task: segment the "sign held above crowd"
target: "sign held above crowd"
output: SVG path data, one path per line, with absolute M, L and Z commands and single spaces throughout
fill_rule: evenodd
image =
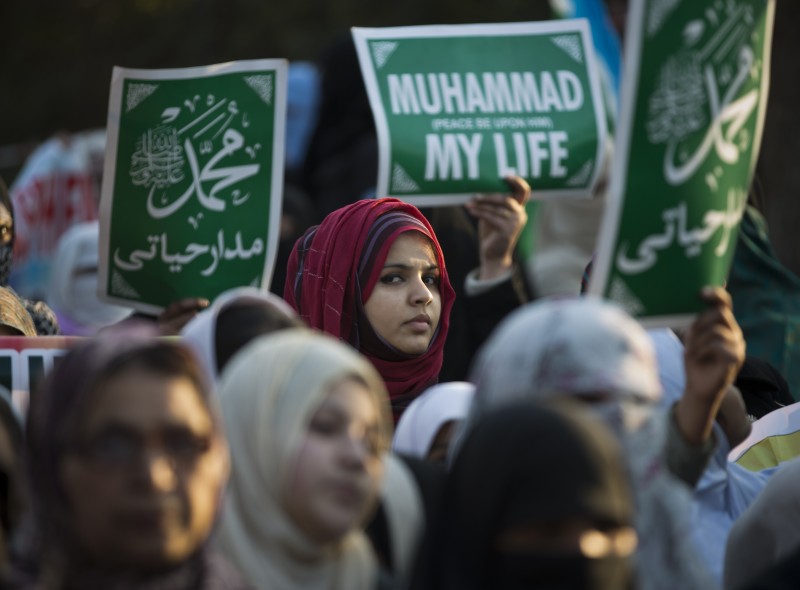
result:
M 771 41 L 774 12 L 774 0 L 683 0 L 667 3 L 651 0 L 633 0 L 627 24 L 622 103 L 609 196 L 599 242 L 598 252 L 589 292 L 617 301 L 647 325 L 675 327 L 688 324 L 705 306 L 699 295 L 703 286 L 724 286 L 731 263 L 739 227 L 758 157 L 768 97 Z
M 379 145 L 378 195 L 392 195 L 417 205 L 448 205 L 466 202 L 474 193 L 508 191 L 502 177 L 514 174 L 525 178 L 534 189 L 535 197 L 590 197 L 602 166 L 606 133 L 606 122 L 597 67 L 587 23 L 581 20 L 499 24 L 406 27 L 375 29 L 353 28 L 353 34 L 376 123 Z
M 99 280 L 100 298 L 155 314 L 177 299 L 192 297 L 212 298 L 235 286 L 265 287 L 270 281 L 277 248 L 283 181 L 287 64 L 284 60 L 255 60 L 193 68 L 166 70 L 113 69 L 108 120 L 108 142 L 100 211 L 101 232 Z

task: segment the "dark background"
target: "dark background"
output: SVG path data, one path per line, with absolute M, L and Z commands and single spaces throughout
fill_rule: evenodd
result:
M 1 0 L 0 5 L 0 174 L 10 183 L 28 152 L 58 131 L 76 132 L 105 125 L 111 68 L 115 65 L 144 68 L 187 67 L 241 59 L 283 57 L 293 60 L 316 60 L 331 42 L 348 32 L 349 26 L 391 26 L 423 24 L 542 20 L 551 16 L 548 0 L 30 0 Z M 794 272 L 800 274 L 800 194 L 800 34 L 800 1 L 777 0 L 771 94 L 759 167 L 764 209 L 778 255 Z

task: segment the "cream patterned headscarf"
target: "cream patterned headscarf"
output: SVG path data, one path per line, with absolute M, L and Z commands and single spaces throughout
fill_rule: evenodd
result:
M 366 383 L 379 411 L 382 449 L 388 450 L 391 438 L 391 422 L 387 393 L 382 380 L 370 363 L 347 346 L 329 337 L 304 330 L 290 330 L 258 338 L 237 354 L 223 372 L 220 386 L 221 402 L 232 458 L 232 475 L 227 493 L 218 539 L 218 548 L 258 588 L 273 590 L 291 589 L 366 590 L 375 586 L 377 565 L 368 540 L 360 529 L 354 530 L 338 543 L 322 546 L 312 541 L 292 522 L 281 502 L 294 474 L 292 464 L 311 418 L 333 385 L 344 378 L 355 376 Z

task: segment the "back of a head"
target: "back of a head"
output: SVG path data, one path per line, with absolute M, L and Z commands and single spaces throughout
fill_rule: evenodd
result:
M 563 586 L 577 589 L 626 588 L 631 574 L 627 559 L 635 546 L 635 534 L 632 530 L 633 501 L 619 446 L 605 427 L 573 403 L 563 407 L 537 405 L 532 403 L 514 403 L 481 417 L 468 434 L 451 471 L 444 504 L 446 510 L 442 568 L 444 588 L 476 588 L 513 587 L 524 579 L 533 587 Z M 615 535 L 622 530 L 633 544 L 620 553 L 598 554 L 589 541 L 593 535 Z
M 304 323 L 294 315 L 289 315 L 287 311 L 264 301 L 244 298 L 234 302 L 220 310 L 217 320 L 215 334 L 215 343 L 217 371 L 221 373 L 234 354 L 256 337 L 268 334 L 284 329 L 304 327 Z
M 639 323 L 613 304 L 589 297 L 542 300 L 526 305 L 506 318 L 483 346 L 473 367 L 471 379 L 477 386 L 474 411 L 480 412 L 513 400 L 526 399 L 541 399 L 555 395 L 588 396 L 610 393 L 622 398 L 639 398 L 652 402 L 657 401 L 662 393 L 651 339 Z
M 255 338 L 281 329 L 304 326 L 303 322 L 283 300 L 274 294 L 251 287 L 238 287 L 220 294 L 214 301 L 211 306 L 195 316 L 181 331 L 182 339 L 193 349 L 211 378 L 216 381 L 224 368 L 237 351 Z
M 456 424 L 466 418 L 475 392 L 475 385 L 465 382 L 446 382 L 432 386 L 410 404 L 401 417 L 397 425 L 393 441 L 393 448 L 395 452 L 420 459 L 426 459 L 432 451 L 432 446 L 442 429 L 449 424 Z
M 736 378 L 734 384 L 741 392 L 748 412 L 754 419 L 758 419 L 772 411 L 794 403 L 794 398 L 787 382 L 778 369 L 768 362 L 752 356 L 747 356 Z

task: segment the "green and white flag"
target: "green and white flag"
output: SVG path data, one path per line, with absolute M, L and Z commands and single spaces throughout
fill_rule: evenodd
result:
M 774 2 L 770 0 L 632 0 L 627 25 L 622 104 L 608 204 L 600 234 L 597 258 L 590 281 L 590 292 L 617 301 L 647 325 L 683 326 L 705 307 L 698 294 L 704 285 L 724 285 L 731 263 L 739 226 L 758 156 L 768 97 Z
M 266 288 L 270 281 L 277 249 L 283 182 L 287 65 L 286 60 L 255 60 L 184 69 L 160 70 L 137 70 L 115 67 L 112 76 L 107 132 L 108 136 L 100 210 L 100 241 L 99 296 L 108 301 L 122 304 L 154 314 L 178 298 L 203 296 L 212 299 L 229 288 L 246 285 Z
M 509 192 L 502 178 L 513 173 L 527 179 L 536 197 L 590 197 L 601 169 L 606 135 L 606 122 L 597 67 L 587 23 L 581 20 L 524 23 L 409 27 L 374 29 L 353 28 L 353 35 L 376 124 L 379 146 L 378 196 L 391 195 L 418 205 L 451 205 L 465 202 L 476 192 Z

